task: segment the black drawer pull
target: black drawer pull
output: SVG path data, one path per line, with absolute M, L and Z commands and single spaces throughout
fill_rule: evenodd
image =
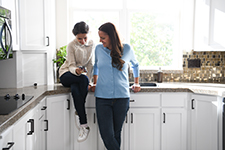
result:
M 133 113 L 131 113 L 131 123 L 133 123 Z
M 195 109 L 194 106 L 194 99 L 192 99 L 191 104 L 191 108 L 194 109 Z
M 34 132 L 34 119 L 29 119 L 27 122 L 27 123 L 31 123 L 31 130 L 26 134 L 28 135 L 32 135 Z
M 135 102 L 135 100 L 131 99 L 130 102 Z
M 40 109 L 42 110 L 46 110 L 47 108 L 47 106 L 44 106 Z
M 70 101 L 71 100 L 67 99 L 68 105 L 67 110 L 70 110 Z
M 48 120 L 44 120 L 46 123 L 46 129 L 44 129 L 44 131 L 48 131 Z
M 3 150 L 10 150 L 10 149 L 14 144 L 14 142 L 9 142 L 6 144 L 10 145 L 6 148 L 1 149 Z
M 167 122 L 166 121 L 166 115 L 167 114 L 163 113 L 163 123 Z

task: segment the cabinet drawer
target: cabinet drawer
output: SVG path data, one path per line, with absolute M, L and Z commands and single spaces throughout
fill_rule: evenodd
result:
M 183 93 L 163 93 L 162 96 L 162 107 L 184 107 L 185 105 L 185 101 L 187 98 L 187 94 Z
M 160 105 L 160 94 L 144 93 L 131 93 L 130 98 L 130 107 L 159 107 Z

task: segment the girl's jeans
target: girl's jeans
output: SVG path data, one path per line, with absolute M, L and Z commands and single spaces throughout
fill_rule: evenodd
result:
M 104 144 L 107 149 L 108 150 L 120 150 L 121 140 L 121 132 L 122 128 L 127 112 L 129 108 L 129 98 L 108 99 L 98 98 L 96 97 L 96 109 L 98 124 L 100 132 L 100 134 L 103 140 Z
M 85 106 L 86 97 L 88 92 L 88 89 L 89 81 L 87 76 L 82 74 L 79 76 L 77 76 L 68 71 L 69 72 L 64 73 L 60 78 L 60 80 L 63 86 L 68 87 L 72 88 L 71 89 L 72 96 L 74 101 L 75 108 L 79 116 L 80 122 L 80 124 L 85 124 L 87 123 L 87 119 L 86 115 Z

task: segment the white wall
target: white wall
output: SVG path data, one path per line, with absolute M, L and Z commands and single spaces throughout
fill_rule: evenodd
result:
M 68 27 L 68 23 L 67 23 L 69 15 L 69 10 L 67 8 L 68 2 L 69 4 L 68 0 L 56 0 L 56 48 L 58 49 L 63 46 L 67 45 L 69 40 L 68 39 L 68 33 L 71 33 L 71 31 L 69 31 Z

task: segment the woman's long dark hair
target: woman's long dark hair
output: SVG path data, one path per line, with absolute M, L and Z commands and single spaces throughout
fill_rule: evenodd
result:
M 123 65 L 125 62 L 125 61 L 121 59 L 123 54 L 123 46 L 120 39 L 119 35 L 116 29 L 115 25 L 109 22 L 104 24 L 99 27 L 99 31 L 102 31 L 109 35 L 109 36 L 111 43 L 112 47 L 110 55 L 112 58 L 112 66 L 116 68 L 121 71 L 122 71 Z

